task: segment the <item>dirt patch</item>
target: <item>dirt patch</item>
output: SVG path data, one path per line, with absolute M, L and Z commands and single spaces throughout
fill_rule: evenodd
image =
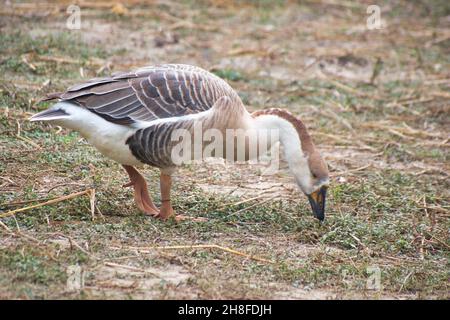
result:
M 174 294 L 169 293 L 162 295 L 162 292 L 174 289 L 184 291 L 182 295 L 184 299 L 191 299 L 196 297 L 196 294 L 184 288 L 187 283 L 192 276 L 188 271 L 179 266 L 169 264 L 164 266 L 164 268 L 141 268 L 130 266 L 119 265 L 114 263 L 110 263 L 106 265 L 101 266 L 94 271 L 86 270 L 86 274 L 89 279 L 85 289 L 94 297 L 113 298 L 124 298 L 131 294 L 134 299 L 148 299 L 173 298 Z

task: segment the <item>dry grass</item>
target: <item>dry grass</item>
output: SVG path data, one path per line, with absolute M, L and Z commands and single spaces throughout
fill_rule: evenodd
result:
M 0 298 L 405 298 L 448 298 L 449 209 L 449 39 L 448 4 L 444 1 L 423 2 L 391 1 L 381 3 L 385 27 L 371 32 L 365 27 L 367 2 L 306 1 L 299 4 L 293 1 L 257 2 L 202 1 L 162 2 L 123 1 L 123 6 L 94 1 L 82 6 L 82 29 L 74 32 L 65 28 L 67 1 L 55 4 L 32 3 L 2 4 L 0 14 Z M 29 115 L 49 105 L 37 102 L 43 95 L 88 78 L 135 67 L 162 62 L 190 63 L 209 69 L 228 80 L 251 110 L 282 106 L 301 116 L 331 167 L 333 178 L 326 224 L 319 224 L 310 214 L 307 202 L 299 193 L 285 169 L 273 177 L 261 176 L 260 168 L 247 165 L 210 164 L 183 168 L 177 175 L 174 194 L 176 211 L 206 218 L 206 222 L 160 222 L 141 215 L 134 206 L 130 191 L 120 187 L 127 180 L 119 165 L 104 158 L 75 133 L 45 125 L 26 122 Z M 76 293 L 66 291 L 67 266 L 81 265 L 86 276 L 84 289 Z M 370 275 L 369 266 L 380 269 L 382 290 L 368 290 L 366 284 Z M 154 198 L 158 201 L 157 171 L 150 168 L 145 171 Z M 66 196 L 93 189 L 96 196 Z M 34 206 L 49 201 L 46 206 Z

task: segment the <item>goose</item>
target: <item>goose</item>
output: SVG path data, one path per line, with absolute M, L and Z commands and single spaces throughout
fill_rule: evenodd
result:
M 264 109 L 252 113 L 248 112 L 236 91 L 223 79 L 199 67 L 182 64 L 160 64 L 141 68 L 128 72 L 117 72 L 108 77 L 94 78 L 83 83 L 71 86 L 66 91 L 47 94 L 41 101 L 58 100 L 53 106 L 32 116 L 29 121 L 43 121 L 77 131 L 103 155 L 121 164 L 128 174 L 130 181 L 124 187 L 134 187 L 134 200 L 138 208 L 146 214 L 165 220 L 172 216 L 177 217 L 172 207 L 170 193 L 173 174 L 180 163 L 174 160 L 172 151 L 178 146 L 172 137 L 177 130 L 183 130 L 191 134 L 198 123 L 202 124 L 202 133 L 211 128 L 224 134 L 226 130 L 252 130 L 257 133 L 269 130 L 277 130 L 278 134 L 276 140 L 283 148 L 289 169 L 301 191 L 307 196 L 314 216 L 323 222 L 325 215 L 325 204 L 326 194 L 329 183 L 329 174 L 327 165 L 316 148 L 311 137 L 302 121 L 287 110 L 276 108 Z M 160 169 L 161 207 L 157 208 L 149 195 L 146 181 L 136 168 L 149 165 Z M 245 142 L 240 149 L 248 149 L 248 139 Z M 226 141 L 235 140 L 237 136 L 233 136 Z M 245 150 L 246 158 L 248 161 L 248 150 Z M 188 149 L 185 155 L 189 157 Z

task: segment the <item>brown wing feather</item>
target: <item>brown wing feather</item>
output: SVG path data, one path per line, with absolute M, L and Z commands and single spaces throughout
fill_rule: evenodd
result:
M 151 121 L 156 119 L 180 116 L 209 110 L 220 97 L 226 95 L 238 103 L 242 103 L 238 95 L 225 81 L 203 69 L 192 66 L 171 64 L 173 65 L 161 65 L 143 68 L 130 72 L 115 73 L 110 77 L 92 79 L 84 83 L 72 86 L 66 92 L 47 95 L 47 100 L 57 98 L 66 101 L 70 101 L 84 107 L 110 121 L 118 123 L 127 124 L 137 121 Z

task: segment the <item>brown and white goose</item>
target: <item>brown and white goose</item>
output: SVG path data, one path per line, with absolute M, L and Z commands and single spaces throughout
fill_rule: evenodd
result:
M 191 134 L 198 123 L 202 124 L 201 129 L 203 133 L 210 128 L 224 134 L 227 129 L 242 129 L 257 132 L 267 130 L 278 130 L 278 142 L 284 147 L 284 154 L 292 174 L 303 193 L 307 195 L 314 214 L 320 220 L 324 219 L 326 191 L 329 183 L 329 174 L 326 164 L 316 149 L 303 123 L 288 111 L 280 109 L 270 109 L 249 113 L 238 95 L 225 81 L 201 68 L 182 64 L 166 64 L 141 68 L 132 72 L 116 73 L 109 77 L 92 79 L 84 83 L 70 87 L 64 92 L 49 94 L 44 100 L 60 100 L 50 108 L 31 117 L 30 121 L 45 121 L 77 131 L 104 155 L 122 164 L 130 178 L 130 182 L 124 186 L 133 186 L 135 201 L 140 210 L 150 215 L 164 219 L 174 214 L 170 201 L 171 176 L 179 163 L 173 159 L 173 151 L 176 145 L 173 135 L 177 130 L 183 129 Z M 146 164 L 160 168 L 161 208 L 157 208 L 150 198 L 145 180 L 135 168 Z M 205 148 L 204 142 L 199 142 L 201 151 Z M 245 143 L 241 147 L 245 149 L 249 146 Z M 227 148 L 223 139 L 223 150 Z M 228 154 L 226 150 L 218 156 Z

